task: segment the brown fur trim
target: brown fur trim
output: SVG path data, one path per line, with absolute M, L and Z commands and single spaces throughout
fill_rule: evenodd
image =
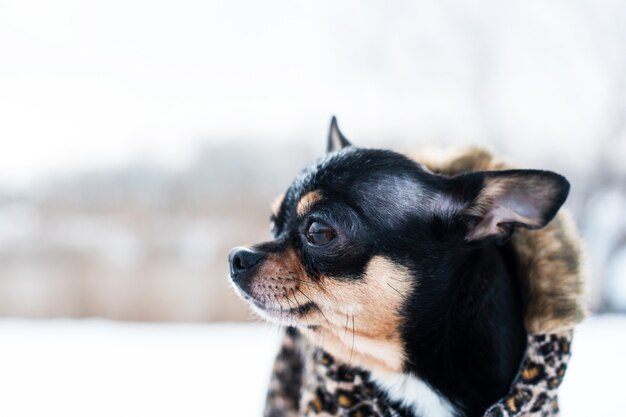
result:
M 533 231 L 524 229 L 517 230 L 512 239 L 512 243 L 518 256 L 525 309 L 525 325 L 528 332 L 534 334 L 555 332 L 571 328 L 584 319 L 587 311 L 584 301 L 584 273 L 581 240 L 568 211 L 562 208 L 555 218 L 543 229 Z M 510 169 L 511 166 L 496 158 L 487 150 L 473 147 L 462 149 L 429 149 L 410 155 L 432 172 L 444 175 L 454 175 L 469 171 Z
M 432 172 L 450 176 L 459 174 L 465 172 L 487 170 L 500 170 L 512 168 L 508 164 L 496 159 L 488 150 L 478 147 L 468 147 L 466 148 L 425 148 L 417 152 L 414 152 L 408 155 L 423 165 Z
M 584 319 L 587 312 L 584 300 L 584 283 L 582 265 L 581 241 L 568 211 L 561 210 L 555 219 L 544 228 L 536 231 L 519 230 L 514 234 L 512 242 L 518 255 L 525 308 L 525 324 L 529 333 L 551 333 L 570 328 Z

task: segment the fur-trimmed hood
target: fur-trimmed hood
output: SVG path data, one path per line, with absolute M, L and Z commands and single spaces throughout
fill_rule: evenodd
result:
M 584 278 L 582 260 L 581 241 L 568 211 L 562 208 L 554 219 L 542 229 L 530 231 L 526 229 L 518 229 L 513 236 L 512 243 L 518 257 L 525 311 L 524 315 L 526 329 L 529 334 L 546 334 L 571 329 L 586 317 L 586 310 L 583 297 L 584 293 Z M 511 169 L 512 165 L 496 158 L 487 150 L 479 148 L 441 150 L 429 149 L 411 155 L 418 161 L 435 173 L 454 175 L 470 171 Z
M 585 316 L 583 270 L 580 239 L 567 211 L 562 209 L 544 229 L 532 231 L 518 229 L 511 240 L 518 259 L 524 310 L 524 321 L 528 336 L 526 351 L 518 372 L 507 395 L 488 409 L 484 416 L 534 417 L 558 414 L 558 388 L 564 376 L 569 358 L 573 329 Z M 405 416 L 407 412 L 392 406 L 371 380 L 368 372 L 339 362 L 326 353 L 312 346 L 294 329 L 288 329 L 274 367 L 264 415 L 274 417 L 319 416 Z M 507 169 L 512 167 L 483 149 L 469 148 L 456 150 L 425 150 L 411 155 L 435 174 L 454 175 L 470 171 Z

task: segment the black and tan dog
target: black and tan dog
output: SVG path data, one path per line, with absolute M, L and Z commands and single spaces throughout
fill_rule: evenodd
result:
M 526 341 L 516 257 L 508 240 L 517 228 L 542 229 L 553 218 L 567 197 L 570 184 L 561 176 L 550 171 L 526 170 L 481 171 L 449 176 L 434 173 L 417 162 L 392 151 L 352 147 L 342 134 L 332 119 L 327 156 L 301 172 L 284 195 L 274 204 L 272 217 L 273 241 L 234 249 L 230 255 L 230 274 L 237 290 L 263 318 L 291 327 L 291 332 L 303 335 L 338 361 L 366 371 L 373 385 L 388 401 L 398 403 L 403 415 L 428 416 L 478 416 L 506 394 L 524 356 Z

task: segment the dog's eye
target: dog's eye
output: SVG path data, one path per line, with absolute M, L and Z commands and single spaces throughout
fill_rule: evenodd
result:
M 336 236 L 336 232 L 330 227 L 320 222 L 315 222 L 311 223 L 306 233 L 306 237 L 309 243 L 313 245 L 321 246 L 326 244 L 333 240 Z

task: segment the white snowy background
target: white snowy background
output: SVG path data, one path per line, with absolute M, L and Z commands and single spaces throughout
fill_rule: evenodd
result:
M 16 417 L 47 416 L 81 417 L 136 416 L 235 417 L 260 416 L 271 365 L 279 341 L 276 329 L 267 325 L 233 324 L 145 324 L 112 322 L 97 320 L 73 321 L 27 321 L 15 320 L 0 320 L 0 392 L 2 396 L 0 415 Z M 613 315 L 593 318 L 578 329 L 573 343 L 573 354 L 560 395 L 561 414 L 566 417 L 621 416 L 623 381 L 626 365 L 622 357 L 626 349 L 626 317 Z
M 356 145 L 404 150 L 421 145 L 483 144 L 523 166 L 563 172 L 573 184 L 568 206 L 573 211 L 586 243 L 589 262 L 589 302 L 596 316 L 577 331 L 572 362 L 562 390 L 563 416 L 620 415 L 626 359 L 626 257 L 626 2 L 617 0 L 535 1 L 328 1 L 267 0 L 195 1 L 0 0 L 0 416 L 139 416 L 258 416 L 277 339 L 275 328 L 243 322 L 250 314 L 228 289 L 225 256 L 231 246 L 268 238 L 268 205 L 300 167 L 322 153 L 329 116 L 336 114 L 345 133 Z

